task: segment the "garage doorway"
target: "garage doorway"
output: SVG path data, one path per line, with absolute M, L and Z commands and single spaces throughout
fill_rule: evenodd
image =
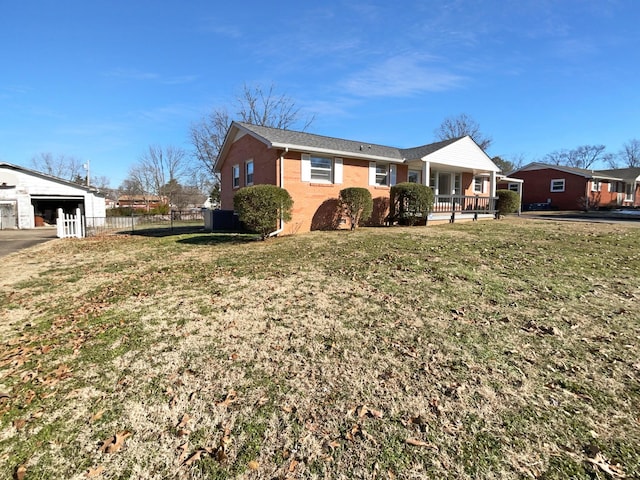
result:
M 80 208 L 84 215 L 84 197 L 58 197 L 50 196 L 46 197 L 40 196 L 32 196 L 32 202 L 35 217 L 34 219 L 36 227 L 55 225 L 57 217 L 57 209 L 62 208 L 64 213 L 69 214 L 75 214 L 76 209 Z

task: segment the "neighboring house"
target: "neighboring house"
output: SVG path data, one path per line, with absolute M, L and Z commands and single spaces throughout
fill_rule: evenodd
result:
M 235 191 L 245 186 L 259 184 L 272 184 L 285 188 L 294 200 L 292 218 L 283 231 L 289 233 L 346 226 L 347 219 L 339 213 L 338 200 L 340 190 L 349 187 L 365 187 L 370 191 L 374 200 L 374 212 L 370 224 L 383 224 L 388 213 L 390 187 L 397 183 L 410 181 L 431 186 L 437 196 L 432 219 L 452 220 L 452 212 L 457 212 L 456 218 L 474 218 L 479 210 L 489 217 L 493 217 L 497 167 L 479 146 L 468 136 L 408 149 L 403 149 L 293 131 L 233 122 L 228 131 L 215 168 L 221 179 L 221 209 L 232 210 Z
M 534 162 L 510 173 L 510 177 L 524 180 L 524 186 L 522 194 L 522 202 L 525 209 L 554 208 L 552 209 L 566 210 L 637 205 L 638 174 L 640 176 L 640 169 L 596 170 L 591 170 Z M 636 170 L 634 177 L 632 170 Z
M 82 214 L 88 217 L 105 217 L 105 197 L 94 188 L 84 186 L 39 172 L 7 163 L 0 162 L 0 228 L 4 229 L 9 228 L 29 229 L 38 226 L 52 225 L 56 223 L 57 209 L 62 208 L 65 213 L 74 214 L 79 207 Z
M 121 208 L 131 208 L 135 210 L 142 210 L 147 211 L 163 206 L 168 206 L 168 200 L 166 197 L 154 195 L 122 195 L 118 197 L 117 206 Z

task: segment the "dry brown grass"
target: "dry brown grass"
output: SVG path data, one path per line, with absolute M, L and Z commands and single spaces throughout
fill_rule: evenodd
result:
M 257 243 L 241 237 L 196 234 L 162 238 L 108 237 L 78 241 L 56 241 L 7 257 L 0 282 L 0 327 L 3 337 L 0 355 L 0 410 L 0 476 L 12 475 L 23 465 L 29 478 L 570 478 L 640 477 L 640 361 L 637 354 L 640 335 L 640 228 L 511 219 L 505 221 L 420 228 L 364 229 L 354 232 L 319 232 Z M 117 433 L 124 438 L 111 454 L 106 446 Z

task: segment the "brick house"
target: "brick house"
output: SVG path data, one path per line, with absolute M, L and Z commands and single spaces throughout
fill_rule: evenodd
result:
M 233 195 L 241 187 L 258 184 L 271 184 L 286 188 L 294 202 L 292 219 L 284 228 L 284 234 L 347 226 L 338 209 L 339 190 L 349 187 L 365 187 L 370 191 L 374 200 L 374 213 L 370 222 L 374 225 L 382 225 L 388 213 L 390 187 L 397 183 L 409 181 L 426 184 L 432 187 L 436 196 L 432 221 L 484 217 L 493 218 L 495 201 L 496 175 L 499 169 L 479 146 L 468 136 L 407 149 L 398 148 L 293 131 L 233 122 L 228 131 L 214 169 L 221 178 L 221 210 L 233 210 Z
M 591 170 L 534 162 L 510 173 L 510 177 L 524 180 L 522 199 L 524 209 L 531 209 L 550 208 L 562 210 L 572 210 L 590 208 L 633 206 L 639 201 L 638 188 L 640 169 Z

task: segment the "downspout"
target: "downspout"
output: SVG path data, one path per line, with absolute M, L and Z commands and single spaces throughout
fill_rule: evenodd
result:
M 287 154 L 290 149 L 286 146 L 279 157 L 280 165 L 279 171 L 280 175 L 279 183 L 280 188 L 284 188 L 284 156 L 286 152 Z M 284 221 L 282 217 L 282 211 L 281 213 L 280 223 L 280 227 L 277 231 L 271 232 L 268 236 L 269 238 L 278 235 L 284 231 L 284 227 L 285 225 Z

